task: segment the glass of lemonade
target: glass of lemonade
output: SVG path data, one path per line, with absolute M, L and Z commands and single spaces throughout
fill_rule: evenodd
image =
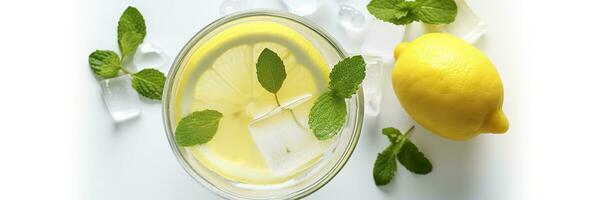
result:
M 163 115 L 167 137 L 174 153 L 186 171 L 205 187 L 226 198 L 241 199 L 294 199 L 306 196 L 319 189 L 333 178 L 347 162 L 357 143 L 361 129 L 363 117 L 363 96 L 361 90 L 347 101 L 347 119 L 340 132 L 329 140 L 317 140 L 308 127 L 308 114 L 316 98 L 328 90 L 328 79 L 331 67 L 348 55 L 329 34 L 301 17 L 284 12 L 268 11 L 249 11 L 224 17 L 203 28 L 186 44 L 177 57 L 167 77 L 163 102 Z M 215 109 L 223 114 L 216 134 L 208 143 L 182 148 L 176 144 L 174 135 L 176 126 L 180 119 L 192 112 L 205 109 Z M 262 88 L 258 81 L 255 67 L 258 56 L 266 48 L 274 50 L 283 61 L 287 76 L 276 97 Z

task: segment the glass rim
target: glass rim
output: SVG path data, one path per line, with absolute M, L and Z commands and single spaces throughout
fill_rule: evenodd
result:
M 195 180 L 208 189 L 221 197 L 229 199 L 255 199 L 239 196 L 234 193 L 228 192 L 217 187 L 217 185 L 204 178 L 200 173 L 196 172 L 183 155 L 176 143 L 173 131 L 173 126 L 170 119 L 170 108 L 174 84 L 175 80 L 175 76 L 182 66 L 183 59 L 189 54 L 193 47 L 207 35 L 219 27 L 229 22 L 240 19 L 250 17 L 260 16 L 282 18 L 306 27 L 316 33 L 332 46 L 341 59 L 348 57 L 349 55 L 330 34 L 320 27 L 307 19 L 291 13 L 283 11 L 268 9 L 251 9 L 224 16 L 210 23 L 198 31 L 184 46 L 180 51 L 173 62 L 166 78 L 162 101 L 162 114 L 165 132 L 172 152 L 186 173 L 190 175 Z M 364 110 L 363 89 L 360 87 L 355 96 L 355 125 L 344 152 L 328 171 L 324 172 L 322 177 L 306 187 L 288 194 L 284 199 L 299 199 L 307 196 L 315 192 L 332 180 L 345 165 L 353 153 L 360 137 L 363 123 Z

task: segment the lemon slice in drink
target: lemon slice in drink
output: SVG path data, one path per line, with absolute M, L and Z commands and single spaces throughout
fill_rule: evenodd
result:
M 328 79 L 329 68 L 324 58 L 314 46 L 305 38 L 293 29 L 275 22 L 247 22 L 232 26 L 216 34 L 206 41 L 195 46 L 195 50 L 187 61 L 184 70 L 181 75 L 179 86 L 176 92 L 176 110 L 178 121 L 184 116 L 191 112 L 206 109 L 214 109 L 222 113 L 224 117 L 220 120 L 219 128 L 213 139 L 208 143 L 187 148 L 194 156 L 198 160 L 209 169 L 228 179 L 245 183 L 262 184 L 268 184 L 279 183 L 290 179 L 301 171 L 298 170 L 282 176 L 272 174 L 252 139 L 248 128 L 251 121 L 276 107 L 276 103 L 273 95 L 262 88 L 257 79 L 255 64 L 260 53 L 265 48 L 269 48 L 278 54 L 283 61 L 286 68 L 287 77 L 278 93 L 279 98 L 282 103 L 296 98 L 305 94 L 311 94 L 315 98 L 326 90 Z M 296 110 L 296 114 L 307 115 L 308 110 Z M 303 107 L 309 109 L 314 101 L 309 101 Z M 313 162 L 305 162 L 301 169 L 308 167 Z

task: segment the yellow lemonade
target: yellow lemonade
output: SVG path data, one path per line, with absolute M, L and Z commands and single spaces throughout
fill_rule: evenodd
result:
M 213 35 L 203 43 L 195 45 L 193 53 L 189 55 L 179 79 L 178 86 L 175 90 L 175 116 L 177 123 L 183 117 L 191 112 L 206 109 L 215 109 L 223 114 L 217 132 L 212 140 L 205 144 L 185 147 L 203 166 L 229 180 L 252 184 L 269 184 L 282 183 L 295 177 L 321 159 L 324 152 L 320 151 L 303 153 L 301 149 L 291 149 L 291 144 L 287 144 L 285 153 L 269 152 L 268 143 L 257 145 L 254 136 L 260 133 L 251 128 L 258 124 L 269 128 L 259 130 L 282 129 L 288 123 L 295 123 L 292 129 L 306 128 L 302 130 L 287 130 L 303 144 L 307 143 L 308 148 L 330 149 L 334 140 L 318 141 L 307 129 L 307 117 L 314 100 L 327 89 L 329 66 L 324 57 L 312 43 L 301 34 L 289 27 L 273 21 L 256 21 L 232 25 Z M 294 104 L 298 106 L 292 107 L 295 119 L 284 110 L 277 110 L 277 113 L 271 112 L 279 108 L 274 95 L 265 90 L 257 81 L 256 66 L 258 55 L 266 48 L 273 50 L 283 60 L 287 77 L 277 95 L 281 105 Z M 285 154 L 299 164 L 287 168 L 277 161 L 282 162 Z M 275 115 L 271 120 L 258 121 L 268 115 Z M 274 169 L 282 165 L 284 170 Z M 284 142 L 292 143 L 290 139 Z

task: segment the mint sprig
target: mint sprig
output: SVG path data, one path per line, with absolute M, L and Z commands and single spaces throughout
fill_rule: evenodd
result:
M 398 25 L 405 25 L 413 22 L 414 21 L 419 21 L 430 24 L 447 24 L 451 23 L 455 20 L 457 12 L 457 6 L 454 0 L 417 0 L 413 1 L 397 0 L 371 0 L 367 7 L 368 11 L 378 19 Z
M 345 122 L 347 110 L 346 106 L 345 99 L 350 98 L 359 88 L 365 76 L 365 62 L 362 56 L 358 55 L 344 59 L 334 66 L 330 74 L 329 91 L 318 97 L 310 111 L 308 123 L 315 136 L 320 140 L 330 139 L 338 133 Z
M 129 74 L 132 78 L 132 87 L 141 95 L 147 98 L 155 100 L 161 100 L 164 86 L 165 76 L 163 73 L 155 69 L 144 69 L 136 73 L 132 73 L 124 67 L 122 63 L 124 58 L 134 53 L 138 46 L 143 42 L 146 35 L 146 27 L 144 19 L 141 13 L 135 7 L 128 7 L 121 16 L 118 23 L 117 33 L 118 45 L 122 56 L 120 57 L 116 52 L 109 50 L 96 50 L 89 55 L 88 62 L 93 72 L 98 76 L 104 79 L 114 78 L 119 75 L 121 70 L 124 74 Z
M 408 138 L 408 137 L 413 131 L 414 127 L 412 127 L 403 135 L 398 129 L 390 127 L 382 129 L 382 134 L 386 135 L 391 143 L 383 152 L 378 154 L 377 158 L 374 164 L 373 173 L 373 177 L 376 185 L 386 185 L 392 180 L 397 169 L 396 162 L 396 158 L 398 158 L 399 162 L 407 169 L 412 172 L 418 174 L 426 174 L 432 172 L 432 166 L 430 162 Z
M 196 111 L 181 119 L 176 128 L 175 133 L 175 139 L 176 143 L 180 146 L 191 146 L 199 144 L 203 144 L 209 142 L 214 136 L 218 128 L 220 120 L 223 116 L 220 112 L 214 110 L 210 110 L 206 109 L 208 110 Z

